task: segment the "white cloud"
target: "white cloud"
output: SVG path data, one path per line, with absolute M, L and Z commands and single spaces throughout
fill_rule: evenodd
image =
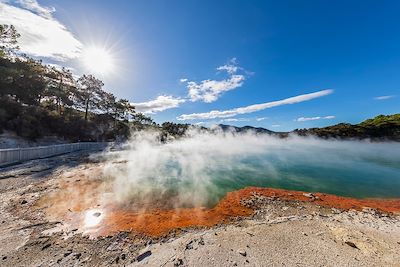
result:
M 244 75 L 231 75 L 228 79 L 222 80 L 216 81 L 218 80 L 204 80 L 198 83 L 192 81 L 188 82 L 187 87 L 189 91 L 189 96 L 192 102 L 199 101 L 203 101 L 207 103 L 213 102 L 217 100 L 222 93 L 228 91 L 235 89 L 242 86 L 245 79 Z
M 15 26 L 17 30 L 21 35 L 19 39 L 19 45 L 22 52 L 32 56 L 43 57 L 62 61 L 79 56 L 82 45 L 80 41 L 61 23 L 52 17 L 53 8 L 45 7 L 40 6 L 36 1 L 14 1 L 13 3 L 20 6 L 14 6 L 6 2 L 0 2 L 0 24 L 11 24 Z
M 246 118 L 226 118 L 228 119 L 223 119 L 219 121 L 219 123 L 228 122 L 243 122 L 250 121 L 250 119 Z
M 380 96 L 373 98 L 376 100 L 385 100 L 390 99 L 396 97 L 395 95 L 383 95 L 385 96 Z
M 186 78 L 181 78 L 179 81 L 182 83 L 184 83 L 188 81 L 188 79 Z
M 35 0 L 15 0 L 14 2 L 18 4 L 23 8 L 32 12 L 38 15 L 43 17 L 50 18 L 52 17 L 52 13 L 55 12 L 55 8 L 53 7 L 46 7 L 42 6 Z
M 270 126 L 276 128 L 282 126 L 278 124 L 275 124 Z
M 188 120 L 203 119 L 226 118 L 233 117 L 240 114 L 246 114 L 251 113 L 278 106 L 298 103 L 311 100 L 317 98 L 328 95 L 333 93 L 333 90 L 328 89 L 312 93 L 300 95 L 288 98 L 281 100 L 252 105 L 223 111 L 218 110 L 214 110 L 209 112 L 201 113 L 183 114 L 176 118 L 179 120 Z
M 299 122 L 310 121 L 325 119 L 333 119 L 336 117 L 334 116 L 328 116 L 320 117 L 322 116 L 317 116 L 315 117 L 301 117 L 296 119 L 295 121 Z
M 204 80 L 198 83 L 194 81 L 189 81 L 186 79 L 180 79 L 187 83 L 188 93 L 189 97 L 192 102 L 198 101 L 202 101 L 208 103 L 216 101 L 220 96 L 224 92 L 232 90 L 242 86 L 245 80 L 245 76 L 241 74 L 237 74 L 237 71 L 242 68 L 237 66 L 236 59 L 234 58 L 224 65 L 217 68 L 218 71 L 226 71 L 230 77 L 222 80 L 214 80 L 210 79 Z
M 185 102 L 185 100 L 180 98 L 176 98 L 172 96 L 160 95 L 162 96 L 158 96 L 155 100 L 152 100 L 147 102 L 137 103 L 133 103 L 131 104 L 135 106 L 136 111 L 148 114 L 151 114 L 169 109 L 178 107 L 180 104 Z
M 234 74 L 238 71 L 239 67 L 237 66 L 237 62 L 236 58 L 232 58 L 227 64 L 217 67 L 217 70 L 220 71 L 225 71 L 229 74 Z
M 268 118 L 266 117 L 259 117 L 261 118 L 256 118 L 256 121 L 262 121 Z

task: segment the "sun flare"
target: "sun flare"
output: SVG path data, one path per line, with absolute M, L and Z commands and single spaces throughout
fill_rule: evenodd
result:
M 82 54 L 82 61 L 84 65 L 87 70 L 93 72 L 94 74 L 98 74 L 102 75 L 109 74 L 114 69 L 114 65 L 113 58 L 110 52 L 103 48 L 97 47 L 90 47 L 86 49 L 85 49 Z

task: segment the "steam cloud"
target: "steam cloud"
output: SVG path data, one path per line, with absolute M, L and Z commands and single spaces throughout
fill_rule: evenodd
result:
M 366 141 L 341 141 L 293 136 L 283 139 L 276 137 L 251 133 L 238 134 L 223 132 L 214 133 L 196 132 L 189 133 L 189 137 L 180 139 L 166 144 L 161 144 L 157 141 L 156 134 L 143 132 L 135 135 L 128 144 L 128 149 L 108 155 L 109 160 L 104 169 L 105 176 L 114 179 L 113 185 L 116 200 L 127 205 L 137 205 L 143 208 L 156 205 L 169 208 L 213 205 L 228 191 L 252 185 L 280 187 L 294 189 L 329 192 L 347 195 L 370 196 L 400 196 L 400 143 L 373 143 Z M 375 183 L 381 185 L 376 188 Z

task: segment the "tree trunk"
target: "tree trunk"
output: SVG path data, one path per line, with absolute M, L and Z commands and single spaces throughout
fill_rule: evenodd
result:
M 87 99 L 86 101 L 85 116 L 85 120 L 87 123 L 88 115 L 89 102 Z

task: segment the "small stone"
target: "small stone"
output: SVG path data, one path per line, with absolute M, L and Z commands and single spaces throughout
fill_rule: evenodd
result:
M 68 250 L 68 251 L 64 253 L 64 257 L 65 257 L 69 256 L 72 252 L 72 250 Z
M 27 203 L 27 201 L 26 200 L 22 200 L 21 203 L 21 205 L 23 205 Z
M 139 256 L 135 259 L 139 262 L 143 260 L 153 254 L 152 253 L 150 250 L 147 251 L 139 255 Z
M 202 237 L 198 242 L 199 245 L 205 245 L 205 243 Z
M 341 213 L 341 211 L 340 210 L 336 208 L 332 208 L 331 211 L 332 209 L 332 213 L 337 214 Z
M 100 212 L 96 212 L 92 214 L 94 215 L 92 216 L 98 217 L 102 214 Z
M 77 253 L 74 255 L 75 259 L 79 259 L 80 258 L 82 254 L 81 253 Z
M 42 247 L 42 250 L 44 250 L 50 247 L 52 245 L 49 243 L 45 245 Z
M 358 248 L 355 243 L 354 243 L 350 241 L 346 241 L 345 244 L 349 245 L 351 247 L 358 249 Z
M 174 260 L 174 266 L 180 266 L 184 264 L 182 259 L 180 258 L 178 258 Z
M 241 249 L 240 248 L 237 252 L 241 255 L 245 257 L 247 256 L 247 252 L 245 250 Z
M 310 198 L 311 201 L 314 201 L 316 198 L 314 194 L 312 193 L 303 193 L 303 196 Z
M 2 259 L 2 260 L 6 260 L 7 258 L 7 256 L 3 256 Z
M 121 260 L 125 260 L 126 258 L 126 254 L 121 254 Z

